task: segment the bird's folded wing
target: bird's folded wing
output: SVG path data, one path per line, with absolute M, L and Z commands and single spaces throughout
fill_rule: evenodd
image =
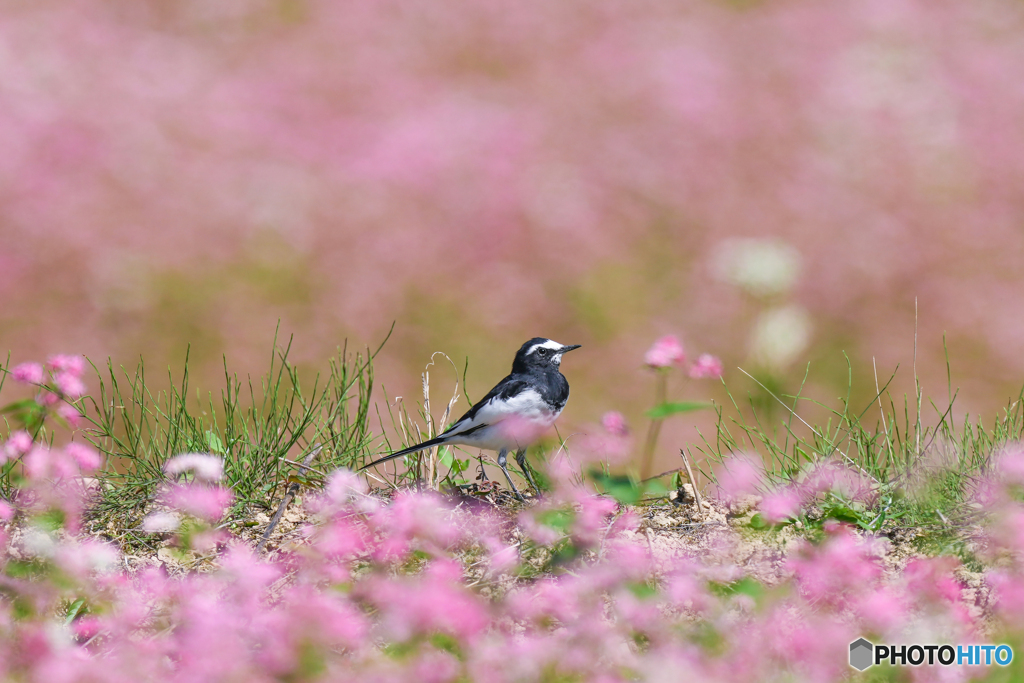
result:
M 501 421 L 510 417 L 527 417 L 539 410 L 543 403 L 539 393 L 522 380 L 506 378 L 440 436 L 445 437 L 465 435 Z

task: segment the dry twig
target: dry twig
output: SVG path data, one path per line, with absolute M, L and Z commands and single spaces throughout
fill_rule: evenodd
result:
M 270 536 L 282 517 L 287 507 L 297 494 L 301 486 L 298 481 L 294 481 L 288 488 L 286 494 L 269 524 L 256 548 L 257 552 L 261 552 L 264 548 Z M 317 444 L 304 459 L 300 467 L 298 475 L 299 477 L 303 476 L 308 469 L 313 459 L 318 455 L 322 448 L 320 444 Z

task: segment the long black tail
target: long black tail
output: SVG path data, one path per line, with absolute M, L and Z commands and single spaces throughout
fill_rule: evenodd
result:
M 398 451 L 365 465 L 356 471 L 360 471 L 394 459 L 444 443 L 448 439 L 443 435 L 408 448 Z

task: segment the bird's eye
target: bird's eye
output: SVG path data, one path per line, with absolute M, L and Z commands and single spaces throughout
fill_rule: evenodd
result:
M 549 349 L 543 348 L 539 350 L 539 353 L 543 356 L 545 356 L 549 355 L 550 351 Z

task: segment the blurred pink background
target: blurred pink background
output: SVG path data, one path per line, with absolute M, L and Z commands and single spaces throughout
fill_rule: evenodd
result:
M 457 0 L 414 2 L 42 0 L 2 3 L 0 34 L 0 343 L 16 363 L 63 351 L 128 364 L 143 354 L 152 377 L 179 370 L 191 342 L 195 387 L 220 390 L 222 353 L 240 374 L 264 372 L 275 325 L 296 336 L 295 358 L 314 370 L 342 343 L 376 346 L 396 320 L 394 335 L 379 357 L 378 376 L 392 395 L 419 396 L 420 373 L 433 351 L 446 351 L 460 367 L 470 357 L 469 392 L 476 399 L 507 372 L 517 346 L 536 334 L 585 346 L 564 362 L 574 392 L 561 422 L 563 435 L 597 422 L 605 410 L 621 410 L 641 435 L 654 387 L 642 354 L 659 334 L 678 333 L 691 357 L 706 351 L 722 357 L 730 390 L 740 399 L 755 388 L 738 365 L 794 391 L 810 361 L 809 395 L 832 404 L 847 391 L 846 351 L 853 365 L 855 406 L 865 407 L 874 394 L 873 357 L 883 382 L 899 363 L 896 392 L 911 391 L 916 297 L 919 309 L 917 366 L 926 391 L 946 408 L 945 334 L 959 414 L 993 415 L 1024 384 L 1024 5 L 1008 0 L 739 1 Z M 708 414 L 675 418 L 662 434 L 661 465 L 675 467 L 675 451 L 713 424 Z M 726 398 L 721 385 L 678 376 L 669 387 L 672 399 Z M 439 365 L 432 374 L 450 396 L 450 373 Z

